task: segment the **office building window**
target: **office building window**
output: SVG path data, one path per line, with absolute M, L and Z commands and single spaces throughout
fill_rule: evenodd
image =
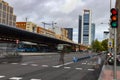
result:
M 0 3 L 0 8 L 2 11 L 2 3 Z
M 12 15 L 13 12 L 13 8 L 11 6 L 10 8 L 10 12 Z
M 7 9 L 6 5 L 3 5 L 3 11 L 7 11 Z

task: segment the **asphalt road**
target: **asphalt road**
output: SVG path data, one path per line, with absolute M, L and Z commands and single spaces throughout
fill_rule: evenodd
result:
M 100 73 L 100 71 L 99 69 L 95 69 L 94 67 L 96 64 L 96 58 L 93 57 L 88 59 L 82 60 L 76 63 L 75 63 L 72 61 L 73 57 L 79 57 L 87 55 L 88 54 L 67 54 L 69 55 L 65 55 L 65 64 L 58 64 L 59 59 L 59 55 L 55 55 L 41 56 L 24 56 L 22 62 L 18 63 L 6 63 L 0 64 L 0 80 L 97 80 Z

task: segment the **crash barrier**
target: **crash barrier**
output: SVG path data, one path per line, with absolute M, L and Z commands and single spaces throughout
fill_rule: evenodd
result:
M 79 57 L 73 57 L 73 62 L 77 62 L 81 60 L 87 59 L 98 55 L 94 54 L 93 55 L 89 55 L 78 58 Z
M 88 56 L 84 57 L 78 58 L 77 57 L 73 57 L 73 62 L 77 62 L 84 59 L 91 58 Z

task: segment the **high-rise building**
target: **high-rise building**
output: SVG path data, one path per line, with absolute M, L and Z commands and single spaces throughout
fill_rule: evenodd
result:
M 95 40 L 95 25 L 96 24 L 92 23 L 91 28 L 91 42 Z
M 81 31 L 82 27 L 82 16 L 79 16 L 79 22 L 78 26 L 79 24 L 78 31 L 78 43 L 81 43 L 81 33 L 82 29 Z
M 16 25 L 16 15 L 14 15 L 13 11 L 13 7 L 12 7 L 6 2 L 2 0 L 0 0 L 0 23 L 3 24 L 15 27 Z
M 65 28 L 68 32 L 68 39 L 72 40 L 73 38 L 73 28 Z
M 110 34 L 109 35 L 109 31 L 104 31 L 103 35 L 104 33 L 104 39 L 108 39 Z
M 86 45 L 91 45 L 91 11 L 89 10 L 85 10 L 87 9 L 83 10 L 82 19 L 82 21 L 80 16 L 79 19 L 80 20 L 79 23 L 79 32 L 80 30 L 79 35 L 79 40 L 81 37 L 80 43 Z M 80 33 L 81 31 L 81 35 L 80 37 Z M 81 26 L 80 27 L 80 25 L 81 25 Z

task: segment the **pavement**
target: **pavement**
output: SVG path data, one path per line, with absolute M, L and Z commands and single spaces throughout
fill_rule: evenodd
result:
M 64 58 L 65 59 L 64 64 L 58 64 L 60 55 L 55 55 L 39 56 L 23 56 L 23 58 L 22 62 L 18 63 L 6 63 L 0 64 L 0 80 L 98 80 L 99 74 L 100 74 L 100 70 L 96 70 L 94 67 L 96 64 L 96 60 L 93 58 L 91 58 L 85 59 L 75 63 L 72 61 L 73 57 L 73 56 L 78 57 L 80 57 L 85 55 L 87 54 L 82 54 L 76 53 L 78 54 L 66 54 Z
M 113 80 L 113 66 L 111 65 L 104 65 L 101 72 L 100 76 L 98 80 Z M 120 66 L 117 66 L 117 80 L 120 80 Z

